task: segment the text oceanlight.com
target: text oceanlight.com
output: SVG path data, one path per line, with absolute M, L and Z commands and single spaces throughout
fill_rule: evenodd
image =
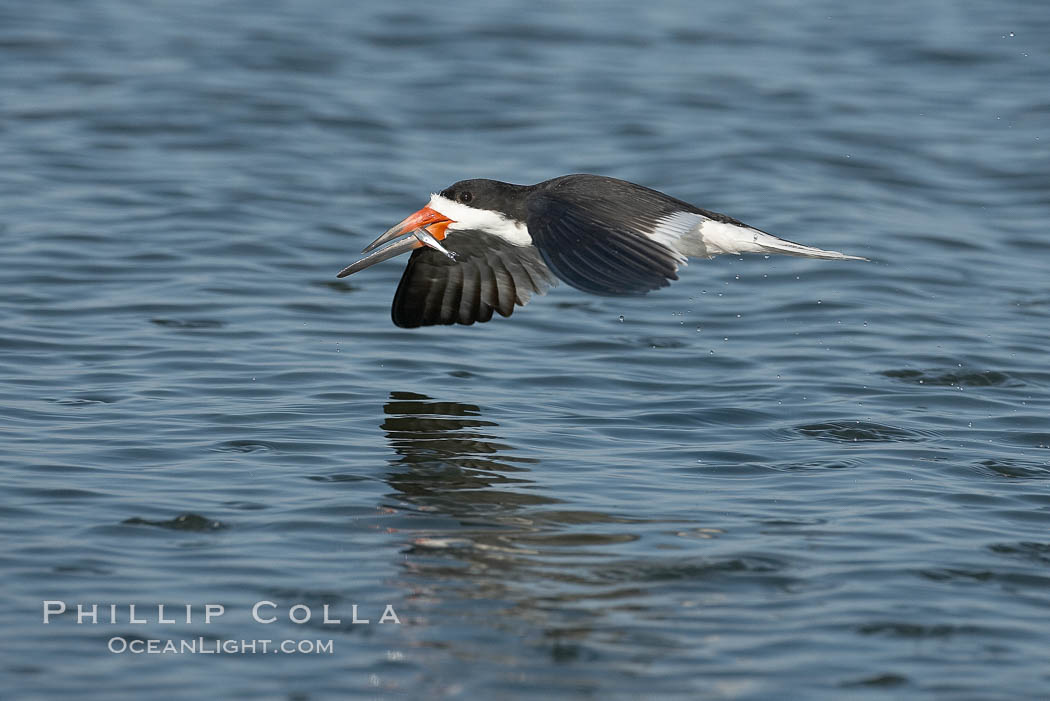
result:
M 109 638 L 108 647 L 110 652 L 118 654 L 128 653 L 135 654 L 258 654 L 274 653 L 291 654 L 334 654 L 334 640 L 285 640 L 275 641 L 267 639 L 245 640 L 217 640 L 200 637 L 194 639 L 174 640 L 127 638 L 120 636 Z

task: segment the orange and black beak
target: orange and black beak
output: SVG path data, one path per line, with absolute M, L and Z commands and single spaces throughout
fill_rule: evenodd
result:
M 445 238 L 447 228 L 453 221 L 430 207 L 424 207 L 385 232 L 373 242 L 363 249 L 363 253 L 374 252 L 362 259 L 348 266 L 338 273 L 337 277 L 342 278 L 380 262 L 425 245 L 430 245 L 443 251 L 439 244 L 433 245 L 434 240 L 439 241 Z M 375 252 L 374 250 L 402 236 L 408 237 Z M 424 232 L 430 236 L 414 235 L 420 231 Z M 432 243 L 427 243 L 422 239 L 429 239 Z

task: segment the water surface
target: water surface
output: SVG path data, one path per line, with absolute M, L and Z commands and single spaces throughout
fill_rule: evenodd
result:
M 13 698 L 348 698 L 1042 698 L 1050 684 L 1050 420 L 1047 127 L 1050 17 L 1039 3 L 695 3 L 510 4 L 174 3 L 99 0 L 82 3 L 21 3 L 0 9 L 0 351 L 3 680 Z M 369 241 L 456 179 L 479 176 L 530 183 L 569 172 L 596 172 L 643 183 L 789 238 L 872 258 L 867 264 L 755 256 L 693 263 L 673 286 L 639 299 L 595 298 L 563 286 L 507 318 L 472 327 L 397 330 L 388 312 L 402 263 L 394 260 L 342 282 L 333 277 Z M 106 649 L 110 639 L 332 640 L 332 654 L 113 654 Z M 119 623 L 76 624 L 75 604 L 121 605 Z M 193 606 L 192 623 L 159 624 L 156 605 Z M 272 600 L 277 622 L 260 625 L 249 614 L 255 602 Z M 43 600 L 67 601 L 71 611 L 42 624 Z M 289 607 L 311 607 L 309 623 L 289 622 Z M 224 604 L 226 615 L 205 624 L 204 605 Z M 401 624 L 377 622 L 389 603 Z M 151 621 L 127 622 L 131 602 Z M 325 603 L 341 624 L 322 623 Z

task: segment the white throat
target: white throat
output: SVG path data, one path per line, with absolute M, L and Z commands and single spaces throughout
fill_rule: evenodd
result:
M 514 245 L 521 246 L 532 245 L 532 239 L 525 224 L 509 218 L 501 213 L 489 210 L 477 209 L 454 201 L 437 194 L 432 194 L 428 207 L 453 220 L 446 230 L 446 237 L 460 231 L 474 230 L 497 236 Z

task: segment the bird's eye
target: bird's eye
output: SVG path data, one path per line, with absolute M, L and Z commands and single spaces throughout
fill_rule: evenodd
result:
M 457 194 L 457 200 L 463 204 L 468 204 L 472 201 L 473 197 L 472 193 L 468 191 L 463 191 Z

